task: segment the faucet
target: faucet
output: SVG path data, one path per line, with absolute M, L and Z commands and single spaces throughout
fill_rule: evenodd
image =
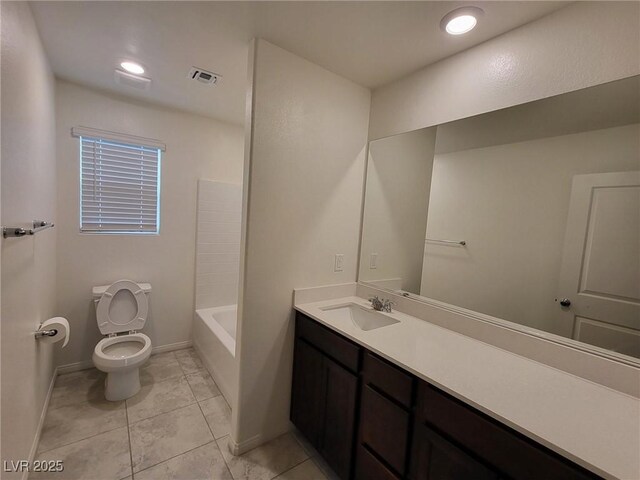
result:
M 388 299 L 381 299 L 377 296 L 375 296 L 368 299 L 370 301 L 374 310 L 379 311 L 383 311 L 391 314 L 392 309 L 392 305 L 397 305 Z

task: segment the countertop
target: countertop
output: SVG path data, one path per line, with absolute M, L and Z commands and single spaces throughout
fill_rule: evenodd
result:
M 364 332 L 351 322 L 339 322 L 328 318 L 322 307 L 353 303 L 370 308 L 369 303 L 358 297 L 343 298 L 295 305 L 296 309 L 326 326 L 525 435 L 601 476 L 629 480 L 640 480 L 640 400 L 625 394 L 405 314 L 395 311 L 391 314 L 399 323 Z

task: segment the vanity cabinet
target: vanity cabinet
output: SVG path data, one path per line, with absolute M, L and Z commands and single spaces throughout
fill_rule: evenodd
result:
M 411 459 L 410 478 L 414 480 L 450 478 L 455 479 L 469 478 L 469 472 L 473 472 L 473 478 L 510 478 L 527 480 L 578 479 L 597 478 L 581 468 L 493 419 L 425 382 L 420 381 L 415 416 L 415 429 Z M 448 476 L 441 476 L 441 471 L 450 471 Z
M 580 480 L 598 477 L 557 454 L 360 346 L 297 311 L 291 408 L 291 420 L 334 470 L 341 479 L 372 480 L 483 480 L 512 479 L 535 480 L 571 479 Z
M 319 452 L 340 478 L 347 479 L 351 476 L 356 425 L 358 386 L 358 374 L 360 363 L 361 347 L 338 335 L 299 313 L 296 319 L 296 337 L 294 349 L 294 361 L 291 408 L 291 420 Z

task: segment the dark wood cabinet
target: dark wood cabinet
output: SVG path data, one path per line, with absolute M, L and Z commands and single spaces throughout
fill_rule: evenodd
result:
M 373 454 L 367 447 L 360 445 L 357 451 L 355 475 L 355 479 L 366 480 L 399 480 L 400 478 L 397 474 L 393 472 Z
M 471 479 L 478 480 L 497 480 L 499 477 L 497 473 L 455 445 L 424 425 L 418 424 L 414 433 L 412 459 L 409 479 L 414 480 L 467 480 Z
M 420 382 L 415 418 L 417 425 L 425 425 L 450 439 L 451 443 L 457 445 L 462 450 L 479 459 L 506 478 L 512 478 L 524 480 L 538 480 L 543 478 L 549 480 L 599 478 L 517 432 L 425 382 Z
M 382 459 L 396 472 L 400 475 L 404 475 L 409 437 L 410 413 L 406 411 L 381 394 L 377 392 L 369 386 L 363 386 L 361 404 L 360 442 L 374 452 Z
M 328 358 L 324 358 L 324 414 L 321 418 L 324 425 L 319 451 L 327 462 L 341 478 L 346 479 L 350 477 L 353 455 L 357 401 L 358 377 Z
M 360 347 L 334 333 L 305 317 L 298 316 L 294 349 L 293 383 L 290 416 L 291 420 L 301 432 L 318 451 L 339 477 L 346 480 L 350 478 L 354 456 L 358 392 L 358 377 L 357 372 L 360 362 Z M 353 369 L 346 368 L 345 363 Z
M 363 382 L 360 406 L 359 444 L 364 447 L 366 452 L 398 478 L 406 478 L 413 415 L 412 411 L 415 383 L 415 377 L 385 360 L 365 350 L 362 371 Z M 370 480 L 363 469 L 358 468 L 356 472 L 356 480 Z M 375 463 L 366 461 L 366 465 Z
M 291 420 L 334 470 L 341 479 L 374 480 L 428 480 L 567 479 L 580 480 L 600 478 L 588 471 L 391 363 L 379 357 L 301 313 L 297 313 L 291 408 Z
M 314 447 L 319 448 L 322 429 L 322 418 L 323 404 L 318 400 L 322 398 L 323 355 L 319 351 L 304 341 L 296 341 L 294 348 L 294 359 L 291 410 L 290 414 L 291 420 Z

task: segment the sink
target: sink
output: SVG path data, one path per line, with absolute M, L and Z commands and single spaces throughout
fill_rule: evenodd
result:
M 356 304 L 341 305 L 319 308 L 335 321 L 350 321 L 359 328 L 364 331 L 372 330 L 399 323 L 399 321 L 389 316 Z

